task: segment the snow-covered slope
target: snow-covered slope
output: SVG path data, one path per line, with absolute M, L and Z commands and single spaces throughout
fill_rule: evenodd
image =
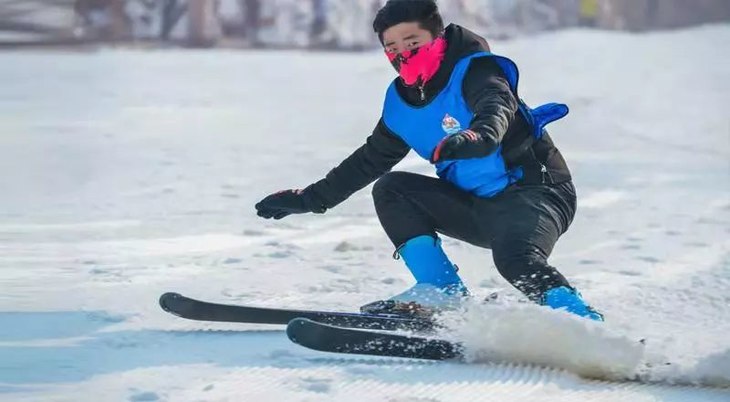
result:
M 97 53 L 3 53 L 0 57 L 0 281 L 0 399 L 78 401 L 228 400 L 233 401 L 382 401 L 571 400 L 692 401 L 730 399 L 730 169 L 730 83 L 729 26 L 709 26 L 686 31 L 639 35 L 578 31 L 492 44 L 496 52 L 513 57 L 522 68 L 522 94 L 529 104 L 558 100 L 570 104 L 572 113 L 551 130 L 572 169 L 579 194 L 579 214 L 551 259 L 608 318 L 602 327 L 521 304 L 475 307 L 453 322 L 447 336 L 465 341 L 475 361 L 469 364 L 419 362 L 368 358 L 345 358 L 305 350 L 289 343 L 279 328 L 186 322 L 159 311 L 156 297 L 168 289 L 210 300 L 261 305 L 354 310 L 361 304 L 396 293 L 411 283 L 379 226 L 366 189 L 326 215 L 294 216 L 277 223 L 256 218 L 252 205 L 271 191 L 305 185 L 319 178 L 362 143 L 377 120 L 384 90 L 393 73 L 382 54 L 335 54 L 105 50 Z M 512 294 L 494 268 L 489 252 L 446 239 L 445 246 L 473 291 L 482 297 L 496 290 Z M 635 362 L 644 381 L 725 386 L 719 389 L 597 382 L 575 376 L 626 370 Z M 396 168 L 429 174 L 429 164 L 410 156 Z M 554 369 L 483 362 L 507 358 L 553 365 Z M 647 340 L 644 350 L 631 349 L 639 338 Z

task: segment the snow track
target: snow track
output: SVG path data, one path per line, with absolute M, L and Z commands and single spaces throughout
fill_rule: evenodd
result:
M 249 383 L 267 385 L 255 390 L 243 391 L 243 395 L 256 400 L 307 400 L 338 401 L 354 398 L 359 401 L 400 401 L 405 402 L 430 401 L 553 401 L 558 393 L 562 401 L 654 401 L 658 400 L 682 402 L 687 400 L 726 401 L 729 393 L 721 390 L 636 384 L 620 384 L 582 380 L 564 372 L 527 366 L 494 365 L 475 370 L 471 369 L 463 370 L 459 365 L 441 364 L 418 364 L 390 365 L 368 360 L 343 360 L 303 372 L 298 370 L 260 369 L 245 374 L 231 373 L 236 377 L 228 390 L 235 389 L 237 384 Z M 451 381 L 443 381 L 443 370 L 447 370 L 457 378 Z M 380 371 L 377 378 L 371 378 L 367 373 L 376 370 Z M 354 371 L 363 379 L 348 380 Z M 292 382 L 271 379 L 299 377 Z M 272 398 L 272 394 L 282 399 Z
M 16 402 L 38 400 L 47 388 L 53 389 L 54 401 L 80 401 L 97 394 L 103 400 L 157 401 L 170 400 L 340 401 L 354 398 L 358 401 L 534 401 L 554 401 L 557 396 L 562 401 L 726 401 L 730 394 L 730 388 L 722 389 L 634 382 L 614 382 L 586 380 L 566 371 L 527 365 L 507 364 L 471 364 L 383 358 L 347 358 L 305 350 L 289 343 L 282 331 L 143 331 L 113 332 L 97 331 L 80 338 L 74 345 L 61 342 L 42 345 L 17 342 L 13 345 L 3 344 L 5 382 L 0 388 L 14 393 L 4 395 L 4 400 Z M 81 328 L 100 323 L 113 324 L 114 320 L 97 313 L 64 318 Z M 54 386 L 33 387 L 22 384 L 52 375 L 57 381 Z M 0 315 L 1 324 L 19 324 L 18 319 Z M 41 372 L 32 372 L 35 367 L 45 367 Z M 93 361 L 83 359 L 93 355 Z
M 187 322 L 160 311 L 157 297 L 167 290 L 218 302 L 350 311 L 365 303 L 403 291 L 412 281 L 379 227 L 367 189 L 322 216 L 293 216 L 277 223 L 256 218 L 252 204 L 273 190 L 303 187 L 320 177 L 362 143 L 378 119 L 384 89 L 394 74 L 382 54 L 306 54 L 298 52 L 167 51 L 104 50 L 91 53 L 16 52 L 0 54 L 0 173 L 0 399 L 4 401 L 387 401 L 391 402 L 500 401 L 730 401 L 730 370 L 730 141 L 726 105 L 730 104 L 729 52 L 719 52 L 730 40 L 730 25 L 717 25 L 682 31 L 640 35 L 578 30 L 493 44 L 496 51 L 514 58 L 522 68 L 523 96 L 530 105 L 550 100 L 569 103 L 572 113 L 550 131 L 573 171 L 580 207 L 571 230 L 559 242 L 550 259 L 609 320 L 601 327 L 630 340 L 647 340 L 636 374 L 643 382 L 604 382 L 578 377 L 597 362 L 613 369 L 635 361 L 626 343 L 580 342 L 597 333 L 558 318 L 522 327 L 527 321 L 549 316 L 531 309 L 476 311 L 445 335 L 468 343 L 478 357 L 474 363 L 348 358 L 306 350 L 289 342 L 281 330 L 260 326 Z M 515 296 L 495 270 L 490 253 L 446 238 L 443 244 L 472 292 L 480 298 L 497 290 Z M 495 356 L 547 363 L 570 370 L 490 363 Z M 395 168 L 429 174 L 432 167 L 411 156 Z M 692 49 L 692 57 L 678 57 L 677 49 Z M 706 384 L 712 388 L 667 384 Z

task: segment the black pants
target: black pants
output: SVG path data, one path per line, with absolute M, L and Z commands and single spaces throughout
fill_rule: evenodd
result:
M 496 267 L 502 276 L 531 299 L 538 302 L 546 290 L 558 286 L 570 286 L 565 278 L 553 267 L 547 264 L 547 260 L 558 238 L 567 230 L 573 219 L 576 209 L 576 196 L 573 184 L 569 182 L 552 185 L 514 185 L 492 198 L 481 198 L 459 189 L 445 180 L 404 172 L 391 172 L 380 178 L 374 185 L 373 194 L 376 210 L 381 223 L 387 234 L 396 247 L 417 236 L 442 234 L 481 247 L 491 249 Z

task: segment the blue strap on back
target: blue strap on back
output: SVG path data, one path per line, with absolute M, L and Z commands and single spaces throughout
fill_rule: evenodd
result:
M 533 109 L 520 100 L 520 110 L 533 128 L 533 135 L 536 139 L 540 139 L 544 134 L 546 125 L 564 117 L 569 113 L 569 109 L 567 105 L 559 103 L 549 103 Z M 484 52 L 479 54 L 492 57 L 502 69 L 515 96 L 519 99 L 518 89 L 519 79 L 519 71 L 515 63 L 510 59 L 487 52 Z
M 564 117 L 569 113 L 569 109 L 567 105 L 559 103 L 550 103 L 542 105 L 534 109 L 531 109 L 523 103 L 520 108 L 525 116 L 531 124 L 533 128 L 532 134 L 536 139 L 540 139 L 545 134 L 545 126 Z

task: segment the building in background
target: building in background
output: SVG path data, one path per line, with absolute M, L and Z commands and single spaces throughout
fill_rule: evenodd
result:
M 143 42 L 201 47 L 220 46 L 357 50 L 378 47 L 371 25 L 375 13 L 386 0 L 53 0 L 0 0 L 0 45 L 63 44 L 98 42 L 113 43 Z M 446 22 L 457 22 L 489 37 L 509 37 L 577 26 L 636 31 L 677 28 L 711 22 L 730 22 L 730 0 L 438 0 Z
M 599 18 L 601 28 L 640 31 L 663 29 L 672 29 L 707 23 L 730 22 L 730 1 L 724 0 L 694 0 L 690 1 L 682 0 L 601 0 L 601 6 Z
M 32 44 L 40 42 L 75 42 L 74 28 L 75 24 L 74 17 L 74 0 L 49 2 L 28 0 L 20 1 L 0 0 L 0 43 L 15 43 L 19 45 Z

